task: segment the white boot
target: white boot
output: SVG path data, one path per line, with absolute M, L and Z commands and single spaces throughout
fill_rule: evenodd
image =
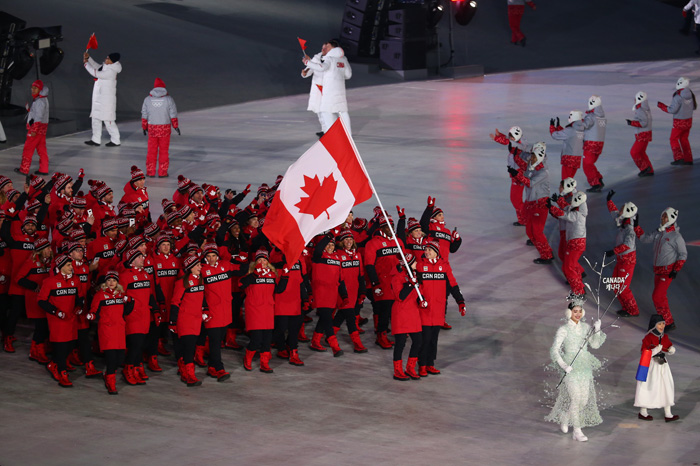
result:
M 581 429 L 582 428 L 574 428 L 573 431 L 573 439 L 577 441 L 584 442 L 588 441 L 588 439 L 583 433 Z
M 560 426 L 561 431 L 565 434 L 568 433 L 569 429 L 569 428 L 568 424 L 564 424 L 564 423 L 560 424 Z

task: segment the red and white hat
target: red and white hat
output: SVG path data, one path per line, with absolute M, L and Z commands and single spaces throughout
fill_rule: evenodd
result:
M 196 255 L 190 255 L 185 258 L 183 262 L 183 266 L 184 270 L 189 272 L 196 264 L 200 262 L 200 258 Z
M 140 180 L 145 179 L 145 175 L 144 172 L 135 165 L 132 165 L 130 170 L 131 174 L 131 182 L 133 183 Z

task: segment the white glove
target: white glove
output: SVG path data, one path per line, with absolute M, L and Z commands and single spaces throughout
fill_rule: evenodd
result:
M 601 328 L 601 320 L 599 319 L 594 322 L 594 328 L 596 332 L 600 332 Z
M 660 343 L 659 345 L 652 349 L 652 356 L 654 356 L 660 352 L 662 351 L 662 346 Z
M 380 295 L 382 294 L 382 290 L 380 288 L 376 288 L 374 291 L 374 292 L 376 295 Z
M 566 373 L 567 374 L 568 374 L 574 369 L 570 366 L 568 366 L 564 369 Z
M 676 351 L 675 346 L 671 346 L 668 350 L 667 353 L 671 355 L 675 354 Z

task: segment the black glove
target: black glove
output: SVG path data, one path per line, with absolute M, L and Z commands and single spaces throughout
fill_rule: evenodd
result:
M 612 249 L 605 252 L 605 257 L 611 257 L 615 255 L 614 249 L 613 251 Z
M 556 119 L 556 126 L 559 127 L 560 127 L 560 120 L 558 116 Z
M 31 127 L 34 123 L 34 119 L 32 119 L 28 121 L 28 123 Z
M 677 275 L 677 271 L 676 270 L 672 270 L 674 271 L 671 271 L 668 277 L 671 279 L 675 279 Z
M 632 120 L 628 119 L 625 120 L 628 126 L 632 126 Z
M 555 122 L 554 118 L 551 118 L 550 121 L 550 126 L 554 126 Z
M 548 209 L 552 207 L 552 200 L 551 198 L 547 198 L 546 203 Z
M 555 203 L 557 203 L 558 200 L 560 196 L 558 196 L 560 195 L 556 193 L 551 196 L 551 200 Z
M 511 167 L 507 167 L 509 175 L 514 178 L 518 175 L 518 170 L 515 169 Z
M 635 228 L 639 226 L 639 214 L 637 214 L 634 218 L 633 223 L 633 227 Z
M 177 128 L 175 128 L 175 131 L 179 134 L 177 135 L 181 135 L 181 132 L 179 127 Z
M 610 190 L 607 195 L 606 197 L 606 201 L 610 201 L 612 198 L 616 193 L 614 190 Z
M 143 129 L 143 134 L 146 135 L 147 135 L 148 131 L 145 129 Z

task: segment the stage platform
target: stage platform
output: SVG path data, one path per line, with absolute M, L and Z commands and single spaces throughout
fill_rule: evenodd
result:
M 395 204 L 405 208 L 409 216 L 419 217 L 429 196 L 435 196 L 449 227 L 457 227 L 465 242 L 450 260 L 467 302 L 467 316 L 462 318 L 451 300 L 447 316 L 454 329 L 441 332 L 437 366 L 443 374 L 416 381 L 400 382 L 392 379 L 392 352 L 376 347 L 371 329 L 362 338 L 370 353 L 354 354 L 345 328 L 338 335 L 345 354 L 341 358 L 299 347 L 305 367 L 294 367 L 273 356 L 274 375 L 243 371 L 241 353 L 224 350 L 224 363 L 233 376 L 225 384 L 206 377 L 199 388 L 187 388 L 178 380 L 174 360 L 160 357 L 164 372 L 152 375 L 146 386 L 131 387 L 118 380 L 119 396 L 108 396 L 101 382 L 73 373 L 74 389 L 60 389 L 41 366 L 28 360 L 30 327 L 20 326 L 15 354 L 0 353 L 0 465 L 125 464 L 377 464 L 504 464 L 554 465 L 697 464 L 700 460 L 698 405 L 700 399 L 698 313 L 700 268 L 696 253 L 700 227 L 696 202 L 700 193 L 700 167 L 672 167 L 669 143 L 671 117 L 656 108 L 656 101 L 669 103 L 678 76 L 689 76 L 694 89 L 700 74 L 696 60 L 602 65 L 489 75 L 480 78 L 402 83 L 349 90 L 348 98 L 354 138 L 384 205 L 395 215 Z M 650 315 L 653 281 L 650 245 L 639 245 L 633 288 L 643 315 L 608 328 L 606 344 L 593 353 L 607 363 L 597 381 L 604 424 L 584 430 L 590 441 L 579 444 L 542 419 L 549 411 L 544 384 L 556 385 L 559 377 L 545 370 L 556 328 L 562 324 L 568 291 L 559 264 L 535 265 L 536 249 L 527 246 L 524 228 L 511 226 L 516 217 L 510 203 L 505 147 L 490 141 L 488 133 L 519 124 L 529 142 L 546 141 L 552 193 L 560 177 L 559 145 L 549 137 L 548 120 L 555 115 L 565 121 L 570 109 L 585 110 L 590 94 L 601 95 L 608 122 L 606 144 L 598 164 L 606 186 L 602 194 L 589 194 L 587 258 L 596 263 L 614 244 L 615 226 L 605 206 L 605 193 L 612 187 L 618 204 L 631 200 L 639 206 L 641 225 L 649 231 L 658 227 L 661 210 L 671 205 L 680 210 L 678 224 L 688 245 L 689 259 L 668 292 L 678 329 L 670 335 L 678 350 L 669 360 L 675 378 L 677 423 L 664 423 L 661 410 L 653 410 L 654 422 L 639 421 L 633 403 L 640 344 Z M 146 180 L 154 211 L 159 212 L 160 199 L 172 196 L 180 172 L 195 181 L 241 190 L 247 184 L 270 183 L 316 141 L 317 117 L 306 110 L 306 94 L 181 113 L 182 136 L 172 136 L 170 177 Z M 145 168 L 146 141 L 138 121 L 120 122 L 121 148 L 85 146 L 86 132 L 50 139 L 51 170 L 75 174 L 84 167 L 88 177 L 106 180 L 118 199 L 132 164 Z M 641 179 L 628 153 L 635 136 L 624 120 L 631 117 L 634 94 L 641 89 L 648 93 L 653 115 L 654 139 L 648 150 L 657 176 Z M 21 146 L 0 152 L 0 171 L 21 187 L 22 178 L 11 170 L 20 163 Z M 549 219 L 546 230 L 554 248 L 558 241 L 556 221 Z M 356 216 L 371 217 L 374 200 L 355 208 Z M 613 303 L 602 325 L 612 324 L 619 304 Z M 586 303 L 588 323 L 598 314 L 594 302 Z M 700 131 L 691 130 L 691 146 L 698 148 Z M 595 274 L 588 270 L 588 282 L 596 289 Z M 578 172 L 579 186 L 587 187 L 583 172 Z M 612 296 L 603 294 L 604 308 Z M 362 313 L 371 316 L 369 304 Z

